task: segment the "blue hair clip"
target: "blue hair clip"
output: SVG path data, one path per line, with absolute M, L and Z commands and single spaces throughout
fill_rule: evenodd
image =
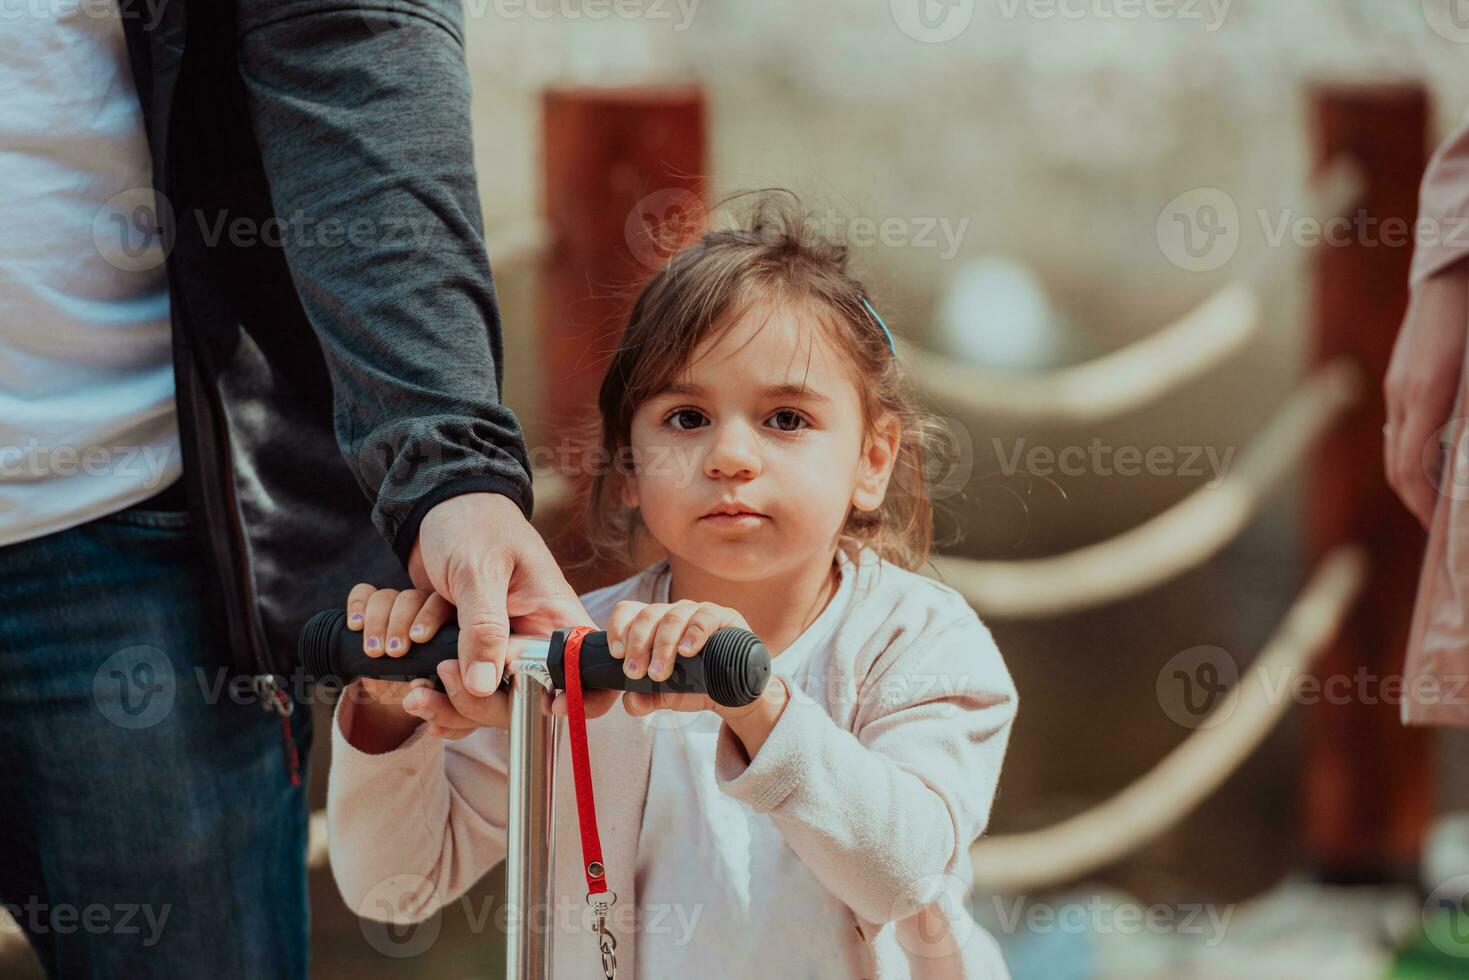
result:
M 886 324 L 865 296 L 865 294 L 858 297 L 866 309 L 883 331 L 892 353 L 896 358 L 896 350 L 893 335 Z

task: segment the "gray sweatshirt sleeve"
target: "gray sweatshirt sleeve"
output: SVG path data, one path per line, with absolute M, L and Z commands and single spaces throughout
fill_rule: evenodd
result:
M 464 492 L 489 491 L 509 496 L 529 518 L 533 504 L 528 461 L 520 424 L 500 399 L 503 382 L 501 322 L 486 251 L 474 170 L 461 8 L 458 0 L 384 0 L 368 7 L 321 0 L 238 0 L 239 65 L 290 272 L 323 351 L 332 378 L 334 423 L 339 446 L 373 506 L 372 521 L 406 564 L 422 518 L 435 503 Z

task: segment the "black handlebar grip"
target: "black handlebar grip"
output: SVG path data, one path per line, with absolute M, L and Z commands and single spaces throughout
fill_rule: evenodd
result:
M 712 633 L 697 656 L 675 656 L 672 673 L 663 681 L 654 681 L 645 674 L 639 678 L 628 678 L 623 672 L 623 661 L 612 657 L 604 630 L 592 632 L 583 637 L 580 658 L 583 688 L 658 693 L 707 693 L 716 703 L 728 707 L 739 707 L 751 703 L 761 695 L 769 680 L 770 656 L 763 643 L 750 631 L 737 627 L 726 627 Z M 553 683 L 558 690 L 564 689 L 564 641 L 568 631 L 558 630 L 553 633 L 546 663 Z
M 752 632 L 736 627 L 725 627 L 710 636 L 698 656 L 675 656 L 673 673 L 663 681 L 625 677 L 621 660 L 611 657 L 605 631 L 593 631 L 584 637 L 581 650 L 581 675 L 584 688 L 662 693 L 706 693 L 717 703 L 730 707 L 744 706 L 759 697 L 769 680 L 770 658 L 765 646 Z M 413 644 L 402 657 L 370 657 L 363 651 L 363 633 L 345 629 L 346 615 L 343 610 L 326 610 L 311 616 L 298 637 L 298 657 L 305 673 L 315 680 L 345 684 L 358 677 L 405 681 L 424 676 L 438 683 L 437 663 L 457 657 L 458 628 L 446 625 L 429 641 Z M 552 634 L 546 667 L 557 690 L 564 690 L 564 643 L 568 630 L 557 630 Z
M 342 610 L 325 610 L 313 615 L 301 630 L 298 639 L 298 657 L 306 674 L 314 680 L 347 684 L 358 676 L 407 682 L 419 677 L 431 679 L 438 685 L 437 666 L 439 662 L 457 657 L 457 628 L 443 627 L 430 641 L 412 644 L 402 657 L 369 657 L 363 649 L 364 634 L 346 628 L 346 613 Z

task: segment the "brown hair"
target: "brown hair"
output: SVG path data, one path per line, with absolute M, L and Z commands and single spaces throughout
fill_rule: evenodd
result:
M 623 460 L 635 411 L 683 372 L 704 338 L 724 333 L 749 309 L 767 301 L 810 304 L 830 341 L 845 356 L 856 381 L 868 433 L 884 414 L 898 420 L 902 443 L 883 505 L 872 513 L 851 509 L 841 536 L 853 555 L 865 545 L 893 563 L 912 571 L 927 560 L 933 544 L 933 516 L 923 464 L 936 436 L 932 419 L 918 409 L 883 331 L 862 303 L 866 288 L 847 271 L 848 246 L 818 234 L 793 193 L 781 189 L 738 193 L 715 206 L 715 211 L 748 197 L 748 208 L 732 227 L 709 231 L 673 256 L 641 287 L 600 389 L 600 460 Z M 636 512 L 623 504 L 617 492 L 628 466 L 600 467 L 591 480 L 585 499 L 585 533 L 590 552 L 586 565 L 612 560 L 637 568 L 637 535 L 642 526 Z

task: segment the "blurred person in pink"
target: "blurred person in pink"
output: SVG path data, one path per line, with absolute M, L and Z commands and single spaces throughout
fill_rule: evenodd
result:
M 1451 725 L 1469 727 L 1469 455 L 1465 452 L 1468 373 L 1463 369 L 1469 325 L 1469 139 L 1468 116 L 1432 156 L 1422 183 L 1411 273 L 1409 305 L 1395 345 L 1385 384 L 1388 422 L 1384 430 L 1384 458 L 1389 484 L 1429 532 L 1406 654 L 1402 719 L 1406 725 Z

